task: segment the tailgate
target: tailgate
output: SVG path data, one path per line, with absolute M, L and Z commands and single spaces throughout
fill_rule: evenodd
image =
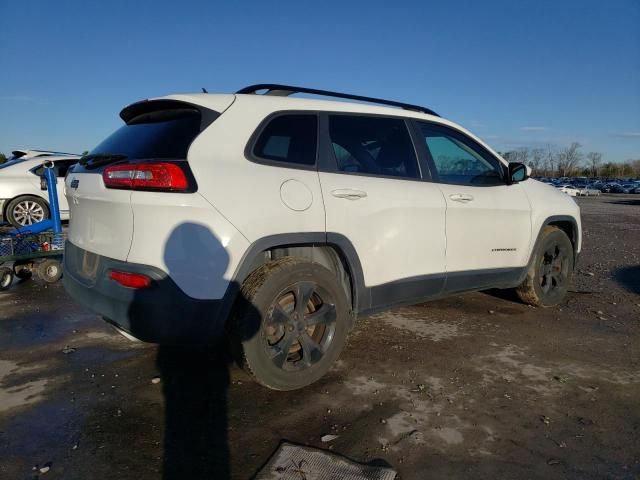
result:
M 101 173 L 70 173 L 65 182 L 65 190 L 70 210 L 70 227 L 68 235 L 68 240 L 78 247 L 88 251 L 122 261 L 126 260 L 131 245 L 133 234 L 133 214 L 131 204 L 131 191 L 114 189 L 107 189 L 104 185 Z

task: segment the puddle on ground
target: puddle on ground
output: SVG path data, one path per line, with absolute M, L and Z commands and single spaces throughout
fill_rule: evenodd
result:
M 47 385 L 47 379 L 41 379 L 20 383 L 10 382 L 11 378 L 17 375 L 30 373 L 40 368 L 39 366 L 21 367 L 16 363 L 5 360 L 0 360 L 0 413 L 19 407 L 37 402 L 42 399 L 42 395 Z

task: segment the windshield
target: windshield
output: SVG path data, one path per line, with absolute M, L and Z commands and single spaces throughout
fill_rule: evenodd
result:
M 183 110 L 166 116 L 158 115 L 151 119 L 142 118 L 138 121 L 134 120 L 121 127 L 91 151 L 89 155 L 102 155 L 106 154 L 123 155 L 131 159 L 168 158 L 179 159 L 185 159 L 189 147 L 200 131 L 201 118 L 199 112 L 192 110 Z

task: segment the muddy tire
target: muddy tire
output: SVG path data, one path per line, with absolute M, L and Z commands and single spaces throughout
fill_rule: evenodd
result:
M 267 263 L 256 270 L 244 282 L 229 328 L 231 333 L 232 349 L 240 366 L 259 383 L 271 389 L 284 391 L 302 388 L 318 380 L 328 371 L 339 355 L 346 341 L 350 323 L 350 307 L 345 292 L 331 271 L 321 266 L 300 258 L 286 257 Z
M 17 228 L 34 224 L 49 218 L 49 209 L 47 203 L 41 198 L 34 196 L 21 196 L 8 203 L 5 213 L 8 222 Z
M 542 236 L 529 266 L 525 280 L 516 290 L 517 295 L 525 303 L 536 306 L 547 307 L 557 305 L 562 301 L 566 294 L 572 278 L 574 266 L 574 253 L 572 244 L 565 232 L 555 226 L 546 226 L 542 232 Z
M 48 283 L 54 283 L 58 281 L 62 276 L 62 266 L 60 262 L 56 260 L 52 259 L 47 259 L 40 263 L 37 268 L 38 276 L 44 281 Z
M 5 267 L 0 267 L 0 291 L 6 291 L 11 287 L 13 280 L 14 275 L 12 269 Z

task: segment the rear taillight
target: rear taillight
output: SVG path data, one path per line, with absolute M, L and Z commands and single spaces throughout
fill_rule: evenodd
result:
M 105 186 L 111 188 L 142 190 L 177 191 L 185 191 L 189 190 L 189 182 L 187 176 L 180 166 L 172 163 L 161 162 L 160 163 L 122 164 L 106 167 L 102 174 Z
M 114 281 L 125 287 L 130 288 L 137 289 L 146 288 L 151 285 L 151 278 L 143 274 L 133 273 L 114 270 L 109 270 L 109 278 Z

